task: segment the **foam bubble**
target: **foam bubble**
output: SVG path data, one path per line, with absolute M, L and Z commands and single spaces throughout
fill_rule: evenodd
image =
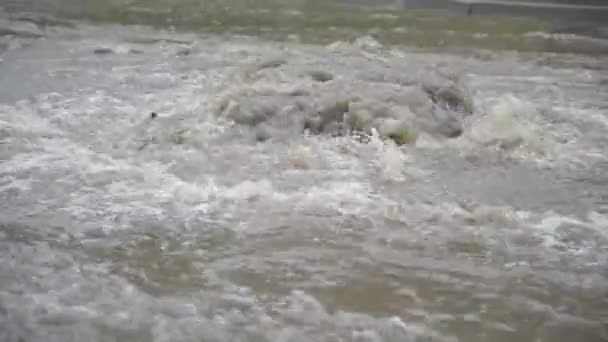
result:
M 322 161 L 318 154 L 313 151 L 311 147 L 299 145 L 294 146 L 290 146 L 288 149 L 287 154 L 289 164 L 292 168 L 305 170 L 310 169 L 319 169 L 322 165 Z
M 489 146 L 495 146 L 505 150 L 511 150 L 522 147 L 528 147 L 532 149 L 536 149 L 540 148 L 540 130 L 532 120 L 538 113 L 536 109 L 529 103 L 512 95 L 507 95 L 499 99 L 495 104 L 491 106 L 486 114 L 475 121 L 470 132 L 470 137 L 480 143 Z
M 281 59 L 280 63 L 271 61 L 248 71 L 245 81 L 233 83 L 216 96 L 212 109 L 218 116 L 231 120 L 240 125 L 253 128 L 257 140 L 264 141 L 273 138 L 289 139 L 305 131 L 333 136 L 355 133 L 370 135 L 375 128 L 383 139 L 391 140 L 399 145 L 415 143 L 420 132 L 444 138 L 458 137 L 462 132 L 461 120 L 472 113 L 473 107 L 471 95 L 456 77 L 444 76 L 439 71 L 429 70 L 430 75 L 418 76 L 401 75 L 396 80 L 392 72 L 381 65 L 368 64 L 365 69 L 358 70 L 356 65 L 351 66 L 357 73 L 336 66 L 329 60 L 320 60 L 320 64 L 332 69 L 330 77 L 323 76 L 322 80 L 306 77 L 310 73 L 308 65 L 302 61 Z M 314 75 L 328 75 L 329 71 L 317 68 Z

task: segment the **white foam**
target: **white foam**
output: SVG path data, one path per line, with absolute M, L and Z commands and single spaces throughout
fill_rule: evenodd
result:
M 387 180 L 400 182 L 406 180 L 407 176 L 405 172 L 406 162 L 406 158 L 404 154 L 396 145 L 391 142 L 386 143 L 382 141 L 376 131 L 374 129 L 370 141 L 370 145 L 376 149 L 376 158 L 375 162 L 380 169 L 382 177 Z
M 533 120 L 538 116 L 538 112 L 532 104 L 512 95 L 508 95 L 501 98 L 491 107 L 485 115 L 475 120 L 470 132 L 470 137 L 481 144 L 488 145 L 493 145 L 503 149 L 509 150 L 521 147 L 527 147 L 532 149 L 536 149 L 540 148 L 540 130 Z

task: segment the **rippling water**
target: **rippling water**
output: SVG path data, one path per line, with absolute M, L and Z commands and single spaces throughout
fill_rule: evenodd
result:
M 32 2 L 4 8 L 0 24 L 0 341 L 589 341 L 608 340 L 608 86 L 608 61 L 602 39 L 558 34 L 550 24 L 518 19 L 461 18 L 430 13 L 369 10 L 310 2 L 179 2 L 111 2 L 99 8 L 94 1 Z

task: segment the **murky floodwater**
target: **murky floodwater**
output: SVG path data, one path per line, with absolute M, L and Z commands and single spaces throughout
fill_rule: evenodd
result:
M 186 5 L 159 12 L 160 0 L 145 8 L 135 1 L 118 13 L 109 7 L 91 9 L 93 2 L 79 1 L 82 7 L 38 8 L 42 13 L 13 8 L 0 17 L 0 341 L 508 341 L 606 341 L 608 334 L 608 58 L 600 39 L 558 35 L 545 23 L 504 19 L 437 17 L 427 13 L 360 12 L 339 15 L 313 2 L 300 2 L 288 8 L 266 9 L 242 2 L 225 2 L 219 15 L 217 3 L 199 2 L 212 8 L 204 17 Z

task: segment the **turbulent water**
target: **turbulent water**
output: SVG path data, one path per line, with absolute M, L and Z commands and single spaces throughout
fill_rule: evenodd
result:
M 465 27 L 461 18 L 425 17 L 427 22 L 449 21 L 427 37 L 441 33 L 445 44 L 427 44 L 421 34 L 392 14 L 370 15 L 372 22 L 361 27 L 324 26 L 316 31 L 295 22 L 280 38 L 272 27 L 198 28 L 182 16 L 177 31 L 161 25 L 125 26 L 125 18 L 82 16 L 83 21 L 73 21 L 74 14 L 9 10 L 0 16 L 0 342 L 75 341 L 332 341 L 577 341 L 608 341 L 608 62 L 601 40 L 541 31 L 545 24 L 480 21 Z M 377 26 L 382 19 L 398 24 L 396 28 Z M 143 17 L 129 17 L 136 24 L 151 24 Z M 488 34 L 475 31 L 491 26 L 497 29 Z

